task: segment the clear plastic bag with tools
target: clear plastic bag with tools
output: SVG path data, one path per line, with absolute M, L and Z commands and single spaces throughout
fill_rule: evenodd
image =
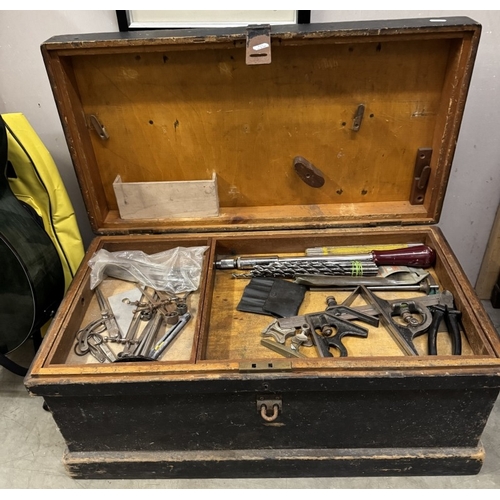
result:
M 103 249 L 96 252 L 89 261 L 89 266 L 91 267 L 90 288 L 94 289 L 106 277 L 110 277 L 138 283 L 159 290 L 176 294 L 194 291 L 198 289 L 203 261 L 203 257 L 209 246 L 201 246 L 197 247 L 178 247 L 151 255 L 145 253 L 141 251 L 131 251 L 109 252 Z

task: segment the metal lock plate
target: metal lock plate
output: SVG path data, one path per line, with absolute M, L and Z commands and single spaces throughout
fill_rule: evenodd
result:
M 271 25 L 250 25 L 247 27 L 246 48 L 246 64 L 250 65 L 271 64 L 271 39 L 270 35 Z

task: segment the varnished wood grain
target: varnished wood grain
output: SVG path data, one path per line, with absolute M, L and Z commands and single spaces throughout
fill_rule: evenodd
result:
M 274 218 L 281 227 L 313 227 L 316 219 L 326 225 L 339 224 L 365 216 L 373 221 L 435 222 L 440 213 L 477 46 L 479 27 L 452 23 L 443 30 L 411 26 L 361 32 L 354 27 L 338 32 L 308 27 L 305 33 L 281 33 L 273 39 L 273 61 L 270 65 L 246 66 L 241 32 L 198 35 L 175 33 L 149 38 L 76 37 L 74 41 L 58 37 L 43 45 L 46 63 L 94 231 L 133 230 L 136 226 L 161 230 L 210 227 L 225 228 L 238 225 L 260 229 L 272 226 Z M 112 183 L 118 174 L 126 182 L 186 181 L 207 178 L 217 172 L 221 215 L 214 219 L 153 218 L 130 222 L 119 218 Z M 422 147 L 433 147 L 431 179 L 424 204 L 417 210 L 409 202 L 416 151 Z M 317 190 L 303 183 L 293 170 L 293 158 L 300 155 L 325 173 L 325 185 Z M 92 114 L 106 127 L 110 139 L 102 140 L 89 124 Z M 366 107 L 360 131 L 352 131 L 352 120 L 360 103 Z
M 95 114 L 106 127 L 111 139 L 103 141 L 93 132 L 91 137 L 109 208 L 116 206 L 111 188 L 115 175 L 120 174 L 124 182 L 190 180 L 209 178 L 213 170 L 217 171 L 221 206 L 258 206 L 295 205 L 299 199 L 306 204 L 350 203 L 408 200 L 416 149 L 432 143 L 450 45 L 442 40 L 382 44 L 378 42 L 348 45 L 320 45 L 312 52 L 309 47 L 278 47 L 273 50 L 273 64 L 250 68 L 243 63 L 241 50 L 168 51 L 161 53 L 82 57 L 75 59 L 73 65 L 85 115 Z M 304 185 L 293 170 L 293 157 L 303 155 L 324 172 L 326 180 L 324 188 L 316 190 Z M 352 119 L 359 103 L 366 103 L 366 115 L 359 133 L 351 132 Z
M 243 359 L 280 358 L 274 352 L 261 345 L 262 331 L 276 319 L 272 317 L 237 311 L 236 308 L 249 281 L 244 279 L 232 279 L 232 271 L 220 271 L 217 276 L 214 289 L 212 310 L 210 312 L 210 332 L 208 338 L 207 359 L 217 360 L 224 359 Z M 355 320 L 354 324 L 368 329 L 368 338 L 346 337 L 342 340 L 350 357 L 370 357 L 374 356 L 387 357 L 404 355 L 385 327 L 381 325 L 377 328 Z M 339 305 L 349 296 L 349 292 L 322 291 L 307 292 L 298 314 L 306 314 L 320 312 L 326 310 L 326 297 L 334 296 Z M 447 333 L 438 334 L 438 352 L 442 355 L 451 355 L 451 343 Z M 407 292 L 384 292 L 376 295 L 386 300 L 398 298 L 405 299 L 413 298 L 423 294 Z M 427 356 L 427 335 L 414 338 L 414 343 L 420 355 Z M 309 358 L 319 357 L 315 347 L 303 348 L 299 351 Z M 467 339 L 463 334 L 463 355 L 472 355 L 473 351 L 468 344 Z M 367 304 L 362 298 L 358 297 L 353 304 L 354 307 Z M 332 355 L 338 359 L 339 352 L 331 348 Z M 290 348 L 290 340 L 286 345 Z

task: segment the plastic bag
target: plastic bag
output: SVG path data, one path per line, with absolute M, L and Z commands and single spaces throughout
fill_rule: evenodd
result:
M 140 251 L 128 251 L 112 252 L 102 249 L 95 253 L 89 261 L 89 266 L 91 267 L 90 288 L 94 289 L 106 276 L 139 283 L 145 286 L 175 294 L 198 290 L 204 254 L 209 247 L 201 246 L 199 247 L 179 247 L 150 255 Z

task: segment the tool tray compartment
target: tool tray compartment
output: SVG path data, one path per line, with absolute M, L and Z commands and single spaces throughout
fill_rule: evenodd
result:
M 443 201 L 481 27 L 467 17 L 443 20 L 414 20 L 273 27 L 270 34 L 271 63 L 247 65 L 244 52 L 252 48 L 252 30 L 239 29 L 167 31 L 54 37 L 41 47 L 95 237 L 24 381 L 30 393 L 44 397 L 66 442 L 64 462 L 74 477 L 248 477 L 416 474 L 469 474 L 479 472 L 485 453 L 479 440 L 500 388 L 500 339 L 442 234 L 436 226 Z M 245 272 L 217 267 L 219 259 L 246 256 L 302 257 L 307 248 L 404 246 L 419 243 L 435 251 L 435 263 L 427 271 L 440 291 L 449 291 L 461 316 L 461 355 L 453 355 L 448 334 L 438 333 L 438 355 L 429 355 L 425 335 L 414 337 L 415 354 L 404 352 L 386 326 L 351 321 L 367 330 L 365 337 L 346 336 L 342 341 L 349 355 L 322 357 L 314 347 L 301 346 L 299 358 L 274 351 L 261 342 L 274 317 L 241 311 L 238 306 L 251 279 L 233 276 Z M 191 318 L 158 360 L 107 362 L 76 354 L 77 334 L 101 314 L 95 290 L 91 290 L 90 259 L 100 250 L 111 252 L 139 250 L 149 254 L 199 245 L 205 247 L 198 289 L 185 299 Z M 187 182 L 212 179 L 203 197 L 215 189 L 218 211 L 189 217 L 188 213 L 202 202 L 192 202 L 185 214 L 123 219 L 113 185 L 118 175 L 123 183 L 152 183 L 134 199 L 146 210 L 165 200 L 155 199 L 157 183 L 182 197 Z M 340 305 L 352 291 L 307 290 L 298 314 L 325 311 L 329 295 Z M 137 291 L 135 284 L 108 276 L 99 287 L 108 300 Z M 406 300 L 427 295 L 422 292 L 373 292 L 386 300 Z M 366 305 L 366 296 L 358 295 L 351 307 Z M 124 345 L 108 342 L 116 358 Z
M 235 371 L 245 371 L 244 362 L 270 358 L 282 358 L 260 344 L 262 330 L 277 318 L 270 314 L 255 314 L 237 310 L 243 294 L 250 281 L 244 271 L 216 269 L 213 264 L 219 255 L 263 255 L 300 256 L 311 243 L 315 246 L 365 246 L 371 239 L 375 248 L 381 245 L 405 245 L 416 241 L 430 246 L 437 254 L 435 263 L 431 269 L 426 269 L 432 277 L 437 290 L 452 292 L 455 307 L 462 312 L 462 356 L 452 356 L 450 340 L 447 335 L 439 336 L 439 357 L 429 358 L 425 335 L 414 338 L 418 356 L 406 356 L 383 325 L 366 325 L 370 333 L 366 338 L 345 339 L 349 352 L 348 359 L 342 359 L 335 353 L 335 360 L 322 358 L 312 349 L 305 349 L 307 357 L 287 360 L 291 367 L 304 371 L 310 366 L 327 370 L 338 369 L 345 361 L 349 366 L 356 357 L 361 364 L 376 367 L 396 356 L 398 366 L 421 366 L 427 362 L 431 367 L 438 358 L 447 368 L 487 364 L 495 365 L 500 342 L 473 290 L 464 278 L 441 232 L 436 227 L 414 228 L 392 230 L 365 229 L 361 232 L 353 229 L 324 230 L 320 234 L 306 230 L 277 235 L 273 233 L 209 234 L 203 237 L 192 235 L 183 237 L 155 235 L 134 237 L 126 236 L 97 237 L 87 255 L 86 261 L 100 249 L 122 252 L 139 248 L 147 253 L 154 253 L 172 248 L 207 245 L 208 249 L 204 257 L 203 272 L 199 289 L 187 299 L 188 308 L 193 314 L 194 320 L 187 332 L 179 337 L 182 341 L 173 354 L 168 352 L 162 363 L 141 364 L 141 369 L 166 372 L 191 369 L 180 364 L 193 365 L 192 369 Z M 61 328 L 63 335 L 53 336 L 53 343 L 41 372 L 46 368 L 62 374 L 73 365 L 80 373 L 95 372 L 96 360 L 89 356 L 76 356 L 74 352 L 75 334 L 94 319 L 101 317 L 97 299 L 90 286 L 90 266 L 81 266 L 78 284 L 79 290 L 70 294 L 66 301 L 67 310 L 64 315 L 60 312 L 54 321 L 56 329 Z M 326 310 L 328 297 L 334 296 L 339 306 L 354 290 L 354 286 L 348 290 L 341 288 L 309 288 L 300 304 L 299 314 L 309 314 Z M 109 297 L 136 289 L 135 283 L 106 277 L 101 286 Z M 376 295 L 387 300 L 420 298 L 438 296 L 440 292 L 429 295 L 423 292 L 393 290 L 389 291 L 373 291 Z M 103 373 L 132 373 L 138 368 L 134 363 L 99 365 Z M 360 294 L 352 306 L 367 305 L 367 299 Z M 274 371 L 259 367 L 254 372 Z M 116 346 L 113 350 L 120 352 L 124 347 Z

